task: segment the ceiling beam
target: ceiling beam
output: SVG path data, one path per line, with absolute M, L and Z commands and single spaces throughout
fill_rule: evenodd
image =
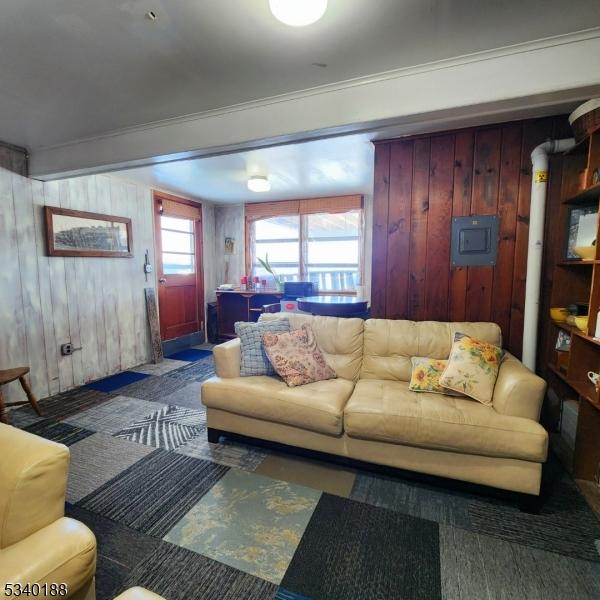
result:
M 255 147 L 292 142 L 331 135 L 373 130 L 393 125 L 399 133 L 413 133 L 436 127 L 477 124 L 477 120 L 494 117 L 498 120 L 522 117 L 524 112 L 586 99 L 600 93 L 600 71 L 592 67 L 592 56 L 600 56 L 600 27 L 585 31 L 393 71 L 179 118 L 162 121 L 49 147 L 32 149 L 30 155 L 30 176 L 41 179 L 52 179 L 219 154 Z

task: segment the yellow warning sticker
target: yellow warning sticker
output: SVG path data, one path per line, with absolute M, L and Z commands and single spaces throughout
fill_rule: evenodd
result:
M 534 173 L 534 182 L 537 183 L 543 183 L 548 181 L 548 171 L 543 170 L 539 170 Z

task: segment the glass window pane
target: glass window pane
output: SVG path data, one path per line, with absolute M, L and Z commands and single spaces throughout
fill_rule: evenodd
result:
M 255 262 L 258 263 L 258 257 L 264 260 L 268 253 L 269 262 L 274 268 L 277 264 L 286 263 L 299 263 L 299 243 L 297 242 L 257 242 L 255 245 Z
M 354 240 L 326 241 L 308 241 L 308 253 L 307 262 L 312 265 L 319 264 L 337 265 L 339 264 L 354 265 L 358 266 L 359 256 L 358 238 Z
M 172 254 L 163 252 L 162 256 L 163 262 L 163 274 L 192 274 L 195 272 L 194 267 L 194 255 L 192 254 L 187 255 L 183 254 Z
M 194 253 L 194 238 L 193 234 L 163 230 L 161 231 L 162 250 L 165 252 L 177 252 Z
M 299 239 L 299 216 L 282 216 L 259 220 L 254 223 L 255 240 L 268 240 L 295 239 Z
M 355 290 L 358 283 L 358 268 L 336 267 L 307 267 L 308 275 L 309 280 L 313 282 L 320 291 L 351 291 Z
M 161 218 L 161 228 L 165 228 L 189 233 L 193 233 L 193 221 L 189 219 L 166 216 L 162 215 Z

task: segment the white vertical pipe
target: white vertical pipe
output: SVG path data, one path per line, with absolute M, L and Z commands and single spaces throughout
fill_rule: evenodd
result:
M 529 233 L 524 313 L 523 347 L 522 358 L 524 365 L 535 372 L 537 345 L 537 339 L 540 299 L 541 272 L 542 266 L 546 198 L 547 192 L 549 153 L 563 152 L 574 146 L 576 141 L 572 138 L 558 140 L 550 140 L 539 145 L 534 149 L 531 155 L 532 165 L 532 182 L 529 227 Z

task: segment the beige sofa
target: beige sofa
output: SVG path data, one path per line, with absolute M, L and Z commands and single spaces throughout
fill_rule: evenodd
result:
M 236 339 L 214 347 L 216 375 L 202 384 L 202 402 L 206 405 L 209 441 L 217 441 L 220 434 L 228 432 L 377 464 L 460 480 L 533 495 L 539 495 L 542 468 L 547 456 L 548 434 L 538 422 L 546 384 L 508 353 L 501 365 L 493 396 L 493 408 L 467 398 L 409 391 L 411 356 L 424 356 L 443 359 L 448 358 L 455 331 L 498 345 L 502 342 L 500 328 L 492 323 L 450 323 L 371 319 L 367 321 L 280 313 L 261 315 L 262 320 L 288 318 L 293 329 L 309 321 L 327 360 L 339 377 L 335 379 L 289 389 L 279 378 L 262 376 L 240 378 L 240 342 Z

